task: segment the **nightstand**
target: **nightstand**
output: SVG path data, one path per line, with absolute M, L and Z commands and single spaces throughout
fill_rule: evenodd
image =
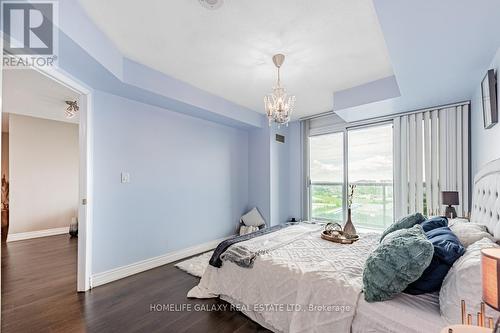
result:
M 489 328 L 482 327 L 471 325 L 452 325 L 446 327 L 441 330 L 441 333 L 452 333 L 450 332 L 457 333 L 492 333 L 493 330 Z M 451 329 L 452 331 L 449 330 Z

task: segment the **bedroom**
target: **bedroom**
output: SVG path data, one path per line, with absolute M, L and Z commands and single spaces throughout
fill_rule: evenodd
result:
M 394 1 L 386 0 L 326 1 L 227 1 L 188 0 L 138 2 L 124 1 L 68 0 L 56 2 L 2 2 L 4 42 L 3 71 L 21 71 L 26 64 L 34 64 L 39 72 L 80 91 L 79 111 L 87 123 L 81 138 L 80 189 L 78 252 L 67 266 L 68 272 L 77 272 L 78 285 L 46 281 L 55 291 L 51 297 L 16 298 L 19 290 L 37 283 L 26 278 L 31 272 L 2 267 L 2 330 L 7 332 L 40 331 L 257 331 L 266 329 L 277 332 L 342 331 L 440 331 L 449 325 L 461 323 L 462 298 L 473 325 L 462 329 L 473 331 L 478 321 L 486 327 L 499 316 L 481 280 L 481 250 L 466 247 L 475 234 L 497 241 L 498 185 L 499 134 L 494 79 L 500 64 L 500 4 L 493 0 Z M 442 242 L 457 250 L 443 266 L 430 291 L 417 296 L 402 292 L 418 280 L 437 258 L 438 248 L 428 234 L 409 235 L 427 250 L 426 260 L 409 261 L 411 278 L 385 301 L 365 302 L 370 280 L 362 281 L 367 264 L 389 241 L 379 244 L 380 234 L 400 219 L 408 224 L 397 235 L 422 227 L 421 215 L 403 219 L 414 212 L 430 217 L 448 214 L 454 209 L 458 218 L 430 220 L 448 231 Z M 338 244 L 319 237 L 329 222 L 328 230 L 341 227 L 358 236 L 353 244 Z M 211 260 L 211 251 L 240 232 L 241 226 L 254 238 L 233 244 Z M 291 95 L 284 107 L 273 100 L 278 82 Z M 454 295 L 445 298 L 441 285 L 474 286 L 470 293 L 444 289 Z M 475 269 L 467 275 L 453 274 L 470 255 Z M 2 245 L 2 262 L 17 252 L 14 242 Z M 355 282 L 336 288 L 351 273 Z M 191 275 L 175 267 L 191 264 Z M 307 304 L 312 311 L 298 311 Z

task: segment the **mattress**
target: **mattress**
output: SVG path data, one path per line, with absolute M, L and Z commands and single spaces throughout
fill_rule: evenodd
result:
M 188 292 L 188 297 L 201 298 L 219 297 L 229 302 L 253 320 L 274 332 L 296 333 L 321 332 L 380 332 L 427 332 L 439 332 L 446 324 L 440 315 L 438 297 L 437 293 L 417 296 L 402 294 L 389 301 L 368 304 L 363 298 L 362 289 L 362 276 L 365 260 L 378 244 L 380 236 L 376 234 L 363 234 L 359 241 L 348 246 L 326 241 L 320 238 L 321 229 L 316 226 L 293 226 L 270 234 L 239 243 L 251 249 L 267 249 L 258 255 L 252 268 L 243 268 L 230 261 L 224 261 L 221 268 L 208 266 L 198 285 Z
M 370 303 L 366 302 L 361 293 L 352 326 L 352 333 L 388 332 L 423 333 L 439 333 L 447 324 L 444 319 L 440 316 L 439 303 L 439 293 L 415 295 L 401 294 L 391 300 L 382 302 Z M 460 311 L 458 304 L 457 311 Z
M 350 332 L 357 302 L 362 289 L 362 276 L 365 260 L 377 245 L 380 236 L 376 234 L 365 234 L 354 244 L 347 246 L 320 239 L 321 227 L 313 226 L 292 226 L 276 232 L 237 244 L 251 248 L 263 246 L 266 251 L 261 252 L 250 269 L 241 267 L 226 260 L 220 269 L 209 265 L 198 285 L 189 291 L 188 296 L 197 298 L 220 297 L 240 306 L 238 309 L 257 322 L 275 332 L 305 333 L 312 332 Z

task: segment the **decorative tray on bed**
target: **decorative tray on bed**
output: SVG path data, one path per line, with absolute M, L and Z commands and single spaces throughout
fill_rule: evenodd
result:
M 325 227 L 321 234 L 321 238 L 330 241 L 342 244 L 351 244 L 358 240 L 360 236 L 346 233 L 342 230 L 341 226 L 337 223 L 328 223 Z

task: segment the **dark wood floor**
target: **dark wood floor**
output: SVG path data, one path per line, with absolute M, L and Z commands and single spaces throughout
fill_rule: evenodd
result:
M 187 291 L 198 283 L 199 279 L 181 271 L 170 264 L 93 289 L 86 293 L 76 293 L 76 261 L 77 241 L 65 235 L 61 235 L 9 243 L 2 246 L 2 332 L 156 332 L 269 332 L 250 320 L 239 312 L 230 310 L 228 304 L 218 299 L 204 300 L 190 300 L 186 298 Z M 193 308 L 203 306 L 208 307 L 222 306 L 228 309 L 220 311 L 184 311 L 180 308 L 184 303 Z M 150 311 L 151 304 L 169 305 L 173 303 L 178 311 Z

